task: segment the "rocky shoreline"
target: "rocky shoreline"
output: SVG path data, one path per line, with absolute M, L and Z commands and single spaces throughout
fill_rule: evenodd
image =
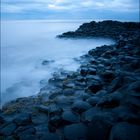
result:
M 63 71 L 54 75 L 48 82 L 48 84 L 41 89 L 39 94 L 36 96 L 18 99 L 6 104 L 0 112 L 0 140 L 27 140 L 31 139 L 38 140 L 139 140 L 140 136 L 140 23 L 111 21 L 96 22 L 92 22 L 83 24 L 76 31 L 64 33 L 58 36 L 60 38 L 68 38 L 103 37 L 115 39 L 116 44 L 107 46 L 105 45 L 89 51 L 88 54 L 81 57 L 83 62 L 77 72 L 69 72 Z M 48 88 L 50 89 L 48 94 Z

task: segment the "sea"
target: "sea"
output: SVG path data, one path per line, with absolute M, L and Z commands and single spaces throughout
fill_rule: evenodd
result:
M 77 70 L 80 66 L 80 62 L 75 60 L 81 56 L 85 54 L 91 49 L 95 48 L 102 45 L 106 45 L 113 44 L 113 40 L 103 38 L 81 39 L 60 39 L 56 37 L 56 36 L 68 31 L 74 31 L 82 24 L 86 22 L 90 22 L 90 20 L 76 20 L 78 21 L 72 20 L 14 20 L 10 21 L 1 21 L 1 52 L 0 50 L 1 56 L 1 88 L 1 103 L 2 105 L 8 102 L 17 98 L 30 96 L 37 95 L 39 92 L 41 87 L 43 86 L 40 81 L 45 79 L 46 81 L 51 78 L 53 74 L 59 72 L 57 71 L 63 70 L 73 72 Z M 43 66 L 43 61 L 49 62 Z

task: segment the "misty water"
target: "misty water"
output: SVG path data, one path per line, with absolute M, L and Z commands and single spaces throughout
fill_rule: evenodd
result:
M 87 53 L 90 49 L 106 44 L 112 44 L 114 41 L 107 39 L 59 39 L 55 36 L 64 32 L 72 30 L 76 30 L 84 21 L 2 21 L 1 24 L 1 84 L 1 99 L 2 103 L 15 99 L 19 97 L 26 97 L 32 95 L 36 95 L 41 87 L 40 80 L 44 79 L 48 80 L 52 75 L 53 73 L 58 71 L 62 69 L 70 71 L 76 71 L 81 64 L 73 58 L 78 58 L 82 55 Z M 41 62 L 45 60 L 53 60 L 53 62 L 47 65 L 43 66 Z

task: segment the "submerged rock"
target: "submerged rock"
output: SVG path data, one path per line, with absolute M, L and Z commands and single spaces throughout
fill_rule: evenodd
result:
M 43 62 L 42 60 L 42 65 L 47 65 L 56 61 L 52 60 L 44 60 Z

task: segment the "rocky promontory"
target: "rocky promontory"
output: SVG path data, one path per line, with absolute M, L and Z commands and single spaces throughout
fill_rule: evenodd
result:
M 76 30 L 77 31 L 64 33 L 58 36 L 60 38 L 79 38 L 104 37 L 113 39 L 116 43 L 113 45 L 105 45 L 89 51 L 88 53 L 81 57 L 82 63 L 78 70 L 75 72 L 62 71 L 53 75 L 53 76 L 44 87 L 40 89 L 40 93 L 36 96 L 21 98 L 19 98 L 4 105 L 0 113 L 0 140 L 27 140 L 31 139 L 38 140 L 139 140 L 140 136 L 140 23 L 129 22 L 107 21 L 97 22 L 93 21 L 82 25 Z

